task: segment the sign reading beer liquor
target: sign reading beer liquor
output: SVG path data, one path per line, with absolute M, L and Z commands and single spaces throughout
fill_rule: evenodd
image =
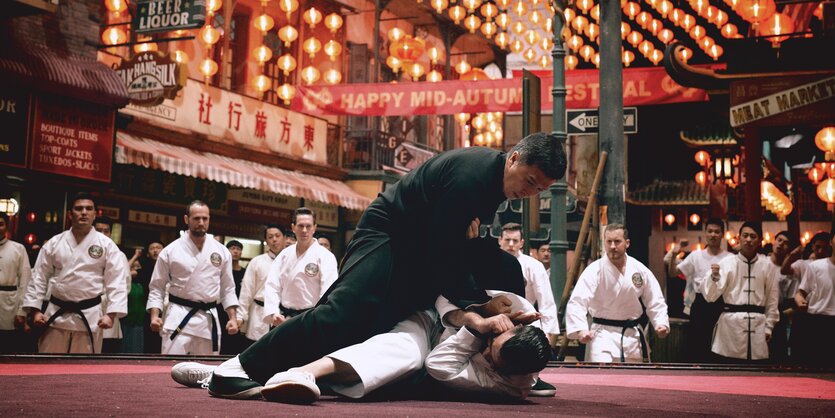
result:
M 166 99 L 160 106 L 150 107 L 141 107 L 130 105 L 120 111 L 150 121 L 155 125 L 179 129 L 187 129 L 206 136 L 208 140 L 223 143 L 231 143 L 253 150 L 270 153 L 277 153 L 322 163 L 327 163 L 327 121 L 280 107 L 214 87 L 189 79 L 181 93 L 175 99 Z M 176 111 L 170 112 L 173 107 Z
M 742 80 L 731 84 L 730 93 L 730 126 L 759 127 L 831 122 L 835 109 L 835 74 L 823 77 L 776 77 Z
M 129 210 L 128 213 L 128 219 L 130 222 L 146 224 L 158 226 L 170 227 L 173 228 L 177 226 L 177 220 L 176 216 L 143 211 Z
M 36 97 L 32 133 L 30 165 L 31 169 L 62 175 L 109 182 L 111 178 L 111 173 L 115 125 L 115 112 L 110 108 L 88 104 L 83 105 L 75 101 L 44 97 Z
M 29 93 L 4 86 L 0 92 L 0 124 L 3 128 L 3 135 L 0 135 L 0 164 L 22 167 L 26 166 L 27 146 L 27 139 L 30 104 L 30 97 Z
M 521 78 L 478 81 L 445 81 L 434 83 L 422 83 L 419 89 L 412 83 L 345 84 L 332 86 L 297 86 L 297 93 L 292 103 L 292 109 L 312 114 L 327 115 L 385 116 L 427 114 L 446 114 L 488 112 L 517 112 L 522 110 L 522 87 Z M 661 67 L 625 69 L 623 73 L 623 98 L 625 106 L 636 106 L 701 101 L 707 100 L 707 93 L 702 90 L 682 87 L 674 82 Z M 595 108 L 599 106 L 599 70 L 574 70 L 566 73 L 567 98 L 566 103 L 568 109 Z M 552 72 L 533 72 L 542 78 L 541 105 L 543 112 L 550 113 L 553 109 L 553 98 L 551 94 Z
M 130 103 L 139 106 L 153 106 L 161 104 L 165 99 L 173 99 L 178 91 L 184 86 L 187 80 L 186 71 L 182 71 L 181 65 L 172 59 L 171 55 L 164 55 L 158 52 L 149 51 L 138 54 L 131 60 L 124 61 L 116 70 L 117 74 L 121 77 L 130 97 Z
M 152 33 L 202 27 L 205 22 L 206 0 L 138 0 L 137 5 L 137 12 L 134 17 L 133 30 L 137 33 Z

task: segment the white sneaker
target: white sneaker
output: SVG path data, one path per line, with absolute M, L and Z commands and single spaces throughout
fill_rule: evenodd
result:
M 218 367 L 213 365 L 207 365 L 195 362 L 183 362 L 174 365 L 171 370 L 171 376 L 173 380 L 182 385 L 190 387 L 201 387 L 203 381 L 211 377 L 212 373 Z
M 289 371 L 277 373 L 269 380 L 261 391 L 261 395 L 267 400 L 277 402 L 295 404 L 311 404 L 320 398 L 320 391 L 315 382 L 315 378 L 311 373 L 299 370 L 287 370 Z

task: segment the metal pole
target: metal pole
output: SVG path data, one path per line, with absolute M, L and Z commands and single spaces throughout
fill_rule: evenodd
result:
M 551 232 L 549 245 L 551 252 L 551 261 L 550 278 L 553 295 L 560 295 L 565 285 L 566 279 L 566 255 L 569 245 L 566 234 L 566 224 L 567 220 L 566 205 L 567 184 L 564 178 L 559 180 L 549 188 L 551 195 Z M 564 0 L 552 0 L 551 4 L 554 10 L 553 23 L 553 38 L 554 44 L 551 54 L 553 58 L 553 85 L 551 91 L 553 99 L 552 128 L 551 134 L 560 141 L 564 148 L 567 136 L 565 114 L 566 108 L 565 61 L 565 50 L 561 35 L 564 25 Z M 564 323 L 564 312 L 558 312 L 561 323 Z
M 624 184 L 625 144 L 623 129 L 623 78 L 621 62 L 621 13 L 620 0 L 601 0 L 600 5 L 600 70 L 599 74 L 600 92 L 600 102 L 599 115 L 600 119 L 599 144 L 599 151 L 608 151 L 609 155 L 601 193 L 601 205 L 607 205 L 607 224 L 616 223 L 625 224 Z

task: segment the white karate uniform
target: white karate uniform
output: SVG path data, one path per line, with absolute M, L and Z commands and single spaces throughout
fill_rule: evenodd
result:
M 114 314 L 118 319 L 127 314 L 127 295 L 125 279 L 129 273 L 123 254 L 112 240 L 99 232 L 91 230 L 80 243 L 76 242 L 70 229 L 51 238 L 40 251 L 23 303 L 23 307 L 40 310 L 44 301 L 49 300 L 47 296 L 47 287 L 49 283 L 51 296 L 67 302 L 78 302 L 100 296 L 103 290 L 109 302 L 106 307 L 99 305 L 83 310 L 84 315 L 97 342 L 98 347 L 90 347 L 88 332 L 81 318 L 76 314 L 64 314 L 56 318 L 42 337 L 39 346 L 39 352 L 100 352 L 101 331 L 97 324 L 102 314 Z M 50 302 L 44 314 L 48 319 L 60 309 L 57 305 Z M 52 328 L 71 332 L 50 333 Z
M 543 264 L 534 258 L 519 252 L 516 258 L 519 261 L 526 284 L 525 289 L 525 298 L 532 304 L 536 304 L 538 310 L 542 315 L 542 329 L 547 334 L 559 334 L 559 324 L 557 313 L 557 308 L 552 290 L 549 276 L 545 269 Z
M 276 255 L 269 251 L 253 258 L 248 265 L 242 282 L 237 313 L 237 319 L 243 321 L 240 330 L 250 340 L 256 341 L 269 331 L 270 323 L 265 321 L 264 307 L 253 301 L 257 300 L 264 304 L 264 293 L 267 277 Z
M 641 299 L 646 309 L 646 313 L 654 327 L 662 326 L 670 329 L 666 304 L 658 281 L 649 269 L 634 258 L 627 256 L 624 274 L 605 256 L 593 262 L 583 271 L 573 291 L 567 306 L 566 315 L 566 331 L 569 338 L 577 339 L 580 331 L 589 330 L 588 313 L 593 317 L 612 320 L 629 320 L 638 319 L 642 314 Z M 592 340 L 586 346 L 586 361 L 597 362 L 619 362 L 622 351 L 626 362 L 642 362 L 640 335 L 635 327 L 623 331 L 622 327 L 604 325 L 593 323 L 590 330 L 593 335 Z
M 807 294 L 806 298 L 808 306 L 808 313 L 815 315 L 835 316 L 835 264 L 828 258 L 814 261 L 808 264 L 802 279 L 799 289 L 803 290 Z
M 314 306 L 338 277 L 337 262 L 333 254 L 314 240 L 309 248 L 299 257 L 296 253 L 297 244 L 293 244 L 281 251 L 272 264 L 268 273 L 264 296 L 264 320 L 270 322 L 273 315 L 280 313 L 279 309 L 280 305 L 290 309 L 299 310 L 310 308 Z
M 190 301 L 202 303 L 220 303 L 224 309 L 238 306 L 232 271 L 231 255 L 226 247 L 207 234 L 201 252 L 193 242 L 189 234 L 185 234 L 164 248 L 159 254 L 149 286 L 150 290 L 146 309 L 163 309 L 167 285 L 169 294 Z M 217 324 L 217 337 L 219 342 L 221 330 L 226 324 L 219 324 L 216 307 L 208 311 L 198 310 L 172 341 L 170 337 L 192 308 L 173 303 L 168 304 L 163 316 L 164 322 L 162 332 L 162 354 L 212 354 L 212 320 Z M 196 338 L 207 340 L 190 343 Z
M 14 330 L 14 316 L 26 316 L 25 312 L 22 308 L 22 304 L 31 276 L 31 270 L 28 255 L 25 248 L 22 244 L 0 237 L 0 286 L 9 286 L 16 287 L 16 290 L 0 290 L 0 330 Z
M 741 253 L 721 261 L 718 282 L 708 276 L 704 282 L 704 296 L 708 302 L 714 302 L 721 296 L 726 304 L 763 306 L 766 314 L 743 312 L 722 312 L 715 327 L 712 352 L 726 357 L 742 359 L 748 359 L 749 341 L 750 334 L 750 344 L 751 360 L 768 359 L 768 351 L 766 333 L 770 335 L 774 326 L 779 320 L 778 306 L 780 294 L 779 279 L 779 269 L 766 257 L 758 256 L 750 263 Z
M 718 264 L 723 259 L 732 254 L 723 249 L 719 254 L 713 255 L 706 249 L 696 250 L 692 252 L 680 263 L 677 266 L 680 271 L 686 278 L 686 284 L 684 296 L 684 313 L 689 315 L 692 303 L 695 301 L 697 293 L 702 293 L 702 287 L 705 277 L 709 275 L 711 271 L 711 265 Z

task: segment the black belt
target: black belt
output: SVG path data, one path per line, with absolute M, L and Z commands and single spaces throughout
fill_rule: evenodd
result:
M 255 299 L 253 299 L 254 303 L 262 307 L 264 307 L 264 301 Z
M 739 312 L 756 313 L 765 314 L 765 306 L 749 305 L 748 304 L 744 305 L 724 304 L 723 309 L 724 312 L 734 313 Z
M 213 352 L 219 351 L 218 342 L 218 325 L 214 316 L 211 312 L 211 309 L 215 308 L 219 305 L 215 302 L 197 302 L 185 299 L 169 294 L 169 301 L 186 307 L 192 308 L 171 335 L 169 340 L 173 340 L 182 330 L 196 313 L 201 310 L 206 312 L 209 316 L 212 324 L 212 346 Z
M 19 288 L 17 286 L 11 285 L 9 286 L 0 286 L 0 291 L 15 291 Z
M 639 319 L 623 320 L 615 320 L 593 317 L 591 322 L 607 326 L 622 327 L 621 336 L 621 348 L 620 361 L 625 363 L 625 357 L 623 347 L 623 342 L 625 331 L 630 328 L 636 328 L 639 334 L 642 354 L 643 358 L 648 358 L 648 348 L 646 344 L 643 328 L 648 322 L 648 318 L 644 313 Z
M 296 309 L 288 308 L 282 305 L 279 305 L 280 310 L 281 314 L 288 318 L 300 315 L 301 314 L 310 309 L 311 308 L 300 309 Z
M 59 307 L 59 309 L 47 320 L 45 327 L 49 327 L 57 318 L 65 313 L 75 313 L 80 316 L 87 331 L 91 344 L 91 352 L 95 354 L 95 347 L 93 333 L 91 328 L 82 310 L 91 308 L 101 304 L 102 300 L 101 294 L 93 298 L 84 300 L 77 302 L 64 301 L 54 296 L 50 296 L 49 302 Z

